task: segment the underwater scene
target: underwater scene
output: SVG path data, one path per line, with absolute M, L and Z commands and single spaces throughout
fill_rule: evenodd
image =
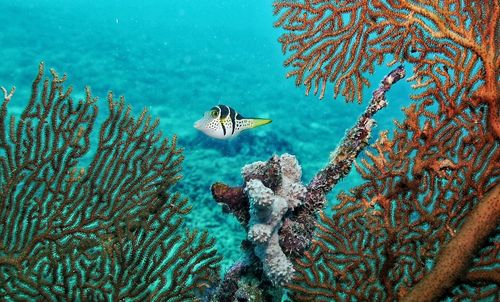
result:
M 316 301 L 500 301 L 500 1 L 466 1 L 384 0 L 283 0 L 279 1 L 209 0 L 96 0 L 0 0 L 0 88 L 0 301 L 201 301 L 205 302 Z

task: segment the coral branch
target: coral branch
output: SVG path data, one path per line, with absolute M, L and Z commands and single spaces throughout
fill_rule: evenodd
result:
M 63 300 L 70 301 L 192 301 L 203 296 L 205 291 L 218 280 L 218 265 L 220 258 L 214 249 L 214 241 L 205 233 L 183 230 L 183 218 L 191 209 L 186 199 L 170 190 L 179 178 L 182 150 L 177 147 L 175 135 L 172 139 L 163 138 L 157 130 L 158 123 L 145 111 L 137 118 L 132 116 L 131 110 L 122 97 L 117 103 L 110 92 L 108 99 L 109 114 L 100 126 L 98 135 L 93 135 L 93 129 L 97 122 L 98 105 L 87 88 L 84 100 L 75 101 L 71 97 L 71 89 L 63 89 L 64 78 L 51 69 L 52 78 L 43 79 L 44 69 L 42 63 L 32 87 L 32 95 L 20 117 L 8 117 L 7 106 L 15 90 L 8 93 L 5 89 L 0 111 L 0 295 L 3 301 Z
M 472 105 L 476 107 L 486 103 L 490 108 L 488 123 L 496 137 L 500 138 L 500 50 L 500 6 L 499 2 L 478 0 L 464 1 L 452 0 L 443 2 L 437 1 L 408 0 L 394 1 L 367 0 L 351 1 L 309 0 L 297 1 L 276 0 L 274 4 L 277 20 L 274 25 L 286 31 L 279 39 L 284 53 L 290 54 L 284 64 L 292 69 L 287 75 L 296 77 L 296 85 L 305 84 L 307 94 L 314 85 L 316 94 L 321 87 L 320 98 L 324 96 L 328 81 L 333 84 L 335 98 L 340 92 L 349 101 L 356 99 L 361 102 L 362 89 L 368 82 L 361 72 L 368 71 L 373 72 L 376 65 L 389 59 L 392 63 L 407 61 L 414 65 L 412 81 L 422 90 L 411 96 L 416 100 L 425 101 L 431 98 L 438 102 L 442 111 L 450 116 Z
M 454 238 L 471 210 L 480 199 L 498 183 L 500 175 L 500 146 L 486 126 L 487 116 L 485 110 L 467 110 L 449 119 L 433 113 L 429 104 L 413 104 L 404 110 L 407 118 L 396 124 L 398 128 L 390 138 L 386 132 L 382 133 L 372 149 L 365 152 L 368 156 L 355 166 L 366 182 L 358 187 L 351 189 L 349 194 L 338 195 L 342 203 L 336 207 L 333 217 L 323 217 L 311 249 L 294 265 L 298 276 L 290 288 L 294 290 L 292 296 L 300 301 L 331 299 L 330 292 L 339 292 L 359 300 L 382 301 L 398 300 L 406 295 L 411 287 L 420 281 L 433 265 L 441 247 Z M 446 293 L 456 298 L 473 299 L 480 298 L 491 299 L 498 290 L 492 269 L 499 260 L 500 237 L 497 231 L 481 246 L 462 276 Z M 489 227 L 498 225 L 493 219 L 488 221 Z M 481 282 L 472 282 L 480 276 Z
M 419 282 L 402 301 L 434 301 L 439 298 L 461 278 L 468 269 L 475 254 L 485 241 L 498 226 L 500 223 L 500 184 L 497 184 L 494 188 L 489 191 L 470 213 L 461 228 L 440 253 L 432 270 L 426 277 Z
M 353 128 L 348 131 L 336 150 L 332 153 L 330 161 L 327 166 L 318 173 L 309 184 L 306 202 L 306 206 L 313 211 L 317 211 L 322 209 L 325 202 L 325 197 L 339 180 L 346 176 L 349 172 L 355 159 L 358 155 L 368 144 L 372 129 L 376 123 L 372 118 L 376 112 L 387 106 L 387 102 L 385 98 L 385 94 L 390 88 L 395 83 L 405 76 L 405 71 L 403 66 L 399 66 L 384 77 L 378 89 L 373 92 L 372 98 L 367 108 L 358 120 Z
M 393 301 L 404 297 L 412 286 L 420 281 L 435 263 L 435 257 L 453 237 L 484 194 L 499 183 L 500 173 L 500 1 L 464 0 L 435 1 L 413 0 L 389 1 L 371 0 L 349 1 L 309 0 L 297 1 L 277 0 L 274 5 L 278 18 L 275 25 L 285 30 L 279 40 L 287 57 L 284 64 L 291 69 L 287 75 L 296 77 L 296 85 L 305 84 L 307 94 L 313 85 L 322 98 L 328 81 L 332 83 L 335 98 L 340 92 L 350 101 L 361 96 L 366 79 L 360 75 L 366 71 L 373 72 L 376 65 L 388 60 L 390 65 L 403 61 L 413 64 L 412 86 L 415 90 L 411 96 L 416 102 L 404 109 L 406 119 L 396 122 L 397 130 L 390 136 L 383 132 L 374 147 L 356 167 L 366 182 L 340 197 L 341 203 L 330 218 L 323 216 L 319 230 L 310 250 L 296 262 L 296 282 L 289 285 L 292 297 L 300 301 L 352 299 L 374 301 Z M 446 294 L 458 300 L 499 299 L 495 268 L 499 260 L 500 235 L 496 232 L 489 236 L 462 271 L 463 277 L 447 285 Z M 318 191 L 308 190 L 312 209 L 324 202 L 322 191 L 328 191 L 337 177 L 328 178 L 320 174 L 339 175 L 326 169 L 316 176 Z M 498 227 L 496 221 L 490 221 L 489 227 Z M 336 170 L 343 170 L 342 162 L 338 162 Z
M 288 154 L 273 157 L 266 162 L 257 162 L 246 166 L 241 170 L 245 184 L 237 189 L 220 183 L 212 184 L 212 193 L 215 200 L 223 205 L 223 209 L 234 214 L 247 230 L 247 238 L 244 242 L 246 255 L 243 264 L 237 263 L 224 278 L 215 295 L 230 300 L 234 295 L 222 294 L 230 291 L 237 293 L 235 278 L 257 280 L 264 294 L 269 294 L 290 283 L 294 272 L 292 261 L 302 256 L 310 246 L 318 212 L 322 211 L 325 201 L 325 196 L 341 178 L 345 177 L 358 154 L 366 147 L 374 124 L 373 115 L 387 105 L 385 94 L 393 85 L 405 76 L 405 69 L 401 65 L 384 77 L 379 88 L 374 91 L 370 103 L 353 128 L 349 130 L 325 168 L 319 172 L 306 188 L 301 182 L 301 169 L 295 157 Z M 261 270 L 246 270 L 240 275 L 235 275 L 235 271 L 241 272 L 241 265 L 248 267 L 259 266 Z

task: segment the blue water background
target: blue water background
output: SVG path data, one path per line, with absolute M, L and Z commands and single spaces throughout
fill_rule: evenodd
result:
M 0 85 L 9 88 L 14 84 L 18 89 L 9 107 L 9 114 L 19 114 L 28 99 L 39 61 L 44 61 L 46 66 L 68 75 L 68 84 L 74 86 L 74 98 L 83 98 L 85 85 L 91 87 L 93 95 L 100 97 L 100 120 L 105 118 L 106 94 L 111 90 L 117 95 L 124 95 L 136 114 L 145 108 L 160 119 L 160 128 L 166 136 L 178 135 L 180 144 L 185 150 L 184 177 L 176 189 L 188 197 L 194 208 L 187 220 L 187 226 L 208 229 L 217 240 L 217 247 L 225 257 L 225 266 L 239 257 L 239 242 L 246 236 L 234 218 L 223 213 L 210 197 L 210 185 L 218 180 L 233 185 L 241 184 L 240 170 L 243 165 L 258 160 L 266 160 L 274 153 L 290 152 L 296 155 L 303 168 L 303 179 L 307 183 L 326 162 L 347 128 L 353 124 L 380 80 L 392 68 L 380 65 L 372 79 L 371 88 L 364 89 L 364 103 L 360 105 L 355 103 L 346 104 L 341 97 L 334 100 L 331 84 L 322 102 L 315 96 L 305 96 L 305 87 L 296 87 L 293 79 L 286 79 L 283 64 L 285 57 L 277 40 L 282 31 L 273 27 L 274 18 L 271 1 L 230 0 L 226 1 L 190 0 L 176 1 L 101 1 L 65 0 L 11 1 L 0 0 L 0 17 L 2 24 L 0 31 Z M 202 135 L 192 125 L 207 110 L 217 104 L 229 105 L 245 116 L 272 118 L 272 124 L 249 131 L 230 141 L 217 141 Z M 401 81 L 388 95 L 390 106 L 377 114 L 377 126 L 373 143 L 379 131 L 394 128 L 393 120 L 402 118 L 401 107 L 409 104 L 410 84 Z M 336 203 L 335 196 L 339 191 L 361 183 L 359 175 L 353 171 L 330 195 L 329 209 Z

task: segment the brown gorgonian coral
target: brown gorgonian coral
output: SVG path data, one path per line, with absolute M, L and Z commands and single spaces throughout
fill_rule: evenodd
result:
M 413 64 L 414 87 L 420 89 L 411 97 L 416 100 L 433 99 L 449 117 L 471 106 L 476 107 L 482 104 L 488 105 L 488 123 L 496 137 L 500 137 L 500 87 L 499 83 L 500 63 L 499 45 L 500 37 L 500 5 L 497 0 L 443 1 L 405 0 L 400 1 L 386 0 L 306 0 L 302 1 L 275 1 L 274 6 L 278 19 L 274 24 L 286 31 L 279 39 L 284 53 L 289 53 L 284 65 L 292 68 L 287 77 L 295 76 L 297 85 L 304 84 L 309 92 L 313 86 L 315 95 L 320 89 L 320 99 L 324 96 L 328 82 L 333 83 L 334 95 L 342 94 L 349 101 L 356 99 L 360 102 L 362 98 L 362 88 L 369 83 L 364 72 L 373 72 L 375 67 L 386 60 L 397 62 L 405 61 Z
M 297 76 L 297 84 L 304 83 L 309 91 L 313 86 L 322 98 L 328 81 L 333 83 L 335 96 L 340 93 L 349 100 L 361 99 L 362 88 L 367 82 L 365 72 L 372 72 L 375 65 L 388 60 L 392 63 L 407 62 L 413 66 L 411 99 L 417 101 L 404 109 L 405 119 L 396 123 L 397 129 L 391 134 L 384 132 L 358 168 L 366 183 L 339 196 L 341 201 L 330 218 L 323 214 L 320 229 L 311 249 L 303 259 L 297 260 L 298 274 L 295 283 L 290 285 L 294 299 L 301 301 L 350 299 L 385 301 L 404 299 L 411 301 L 435 300 L 447 296 L 457 299 L 499 299 L 500 232 L 498 227 L 500 216 L 499 180 L 500 176 L 500 80 L 500 3 L 496 1 L 474 1 L 376 0 L 342 1 L 305 0 L 301 1 L 275 1 L 275 10 L 279 20 L 274 24 L 286 30 L 280 39 L 284 52 L 291 54 L 284 63 L 291 68 L 289 76 Z
M 204 292 L 218 279 L 218 263 L 220 259 L 214 248 L 214 240 L 205 232 L 184 229 L 183 218 L 191 209 L 186 198 L 171 190 L 179 178 L 180 165 L 183 159 L 182 150 L 177 147 L 175 135 L 171 140 L 164 138 L 157 130 L 158 123 L 144 110 L 139 117 L 134 117 L 123 98 L 116 102 L 110 92 L 108 99 L 109 114 L 96 130 L 98 105 L 88 89 L 84 100 L 75 101 L 71 96 L 72 88 L 64 89 L 63 84 L 66 78 L 51 70 L 52 78 L 43 79 L 44 68 L 42 63 L 33 84 L 31 98 L 20 115 L 8 115 L 8 104 L 13 98 L 14 89 L 8 93 L 4 88 L 4 98 L 0 108 L 0 296 L 2 301 L 193 301 L 202 297 Z

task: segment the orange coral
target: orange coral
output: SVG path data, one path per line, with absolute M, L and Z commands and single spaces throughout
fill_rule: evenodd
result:
M 413 64 L 413 104 L 404 110 L 406 117 L 403 122 L 396 122 L 397 130 L 390 136 L 384 133 L 357 168 L 366 182 L 340 197 L 341 203 L 332 217 L 323 216 L 318 237 L 306 257 L 297 262 L 298 275 L 295 283 L 289 286 L 295 299 L 300 301 L 354 298 L 361 300 L 397 300 L 405 296 L 410 299 L 422 286 L 416 286 L 433 267 L 433 276 L 446 276 L 427 299 L 436 299 L 445 294 L 460 298 L 478 299 L 483 298 L 498 299 L 499 270 L 492 265 L 500 262 L 498 223 L 498 213 L 487 219 L 466 218 L 485 205 L 495 209 L 499 206 L 498 187 L 500 176 L 500 123 L 499 119 L 500 85 L 500 3 L 496 1 L 473 1 L 377 0 L 345 1 L 275 1 L 276 24 L 287 31 L 280 39 L 284 51 L 291 54 L 284 64 L 292 68 L 288 76 L 297 76 L 297 84 L 305 84 L 308 92 L 313 87 L 323 98 L 328 81 L 333 83 L 335 97 L 340 93 L 350 101 L 356 98 L 360 102 L 363 86 L 367 81 L 363 72 L 372 72 L 375 65 L 391 59 L 391 63 L 403 61 Z M 445 246 L 466 246 L 471 247 L 462 262 L 447 261 L 453 256 Z M 471 225 L 477 230 L 484 230 L 480 236 L 466 235 Z M 454 274 L 443 274 L 442 267 L 453 269 Z
M 284 63 L 293 69 L 286 75 L 296 77 L 296 84 L 305 84 L 307 94 L 313 86 L 315 95 L 321 87 L 320 98 L 324 96 L 328 81 L 333 83 L 335 97 L 340 93 L 349 101 L 356 99 L 361 102 L 362 88 L 369 83 L 363 71 L 374 72 L 374 66 L 388 59 L 394 62 L 407 61 L 414 64 L 414 86 L 423 89 L 411 97 L 417 100 L 435 100 L 440 106 L 440 110 L 450 116 L 470 106 L 476 107 L 481 104 L 489 105 L 489 123 L 497 137 L 500 137 L 499 103 L 500 99 L 499 77 L 500 73 L 500 3 L 494 0 L 447 1 L 384 0 L 360 0 L 356 1 L 338 0 L 307 0 L 303 1 L 278 1 L 274 2 L 275 14 L 279 16 L 274 25 L 287 30 L 279 39 L 284 53 L 291 53 Z
M 337 206 L 332 217 L 323 216 L 316 239 L 304 258 L 297 261 L 296 268 L 298 274 L 295 283 L 288 287 L 293 290 L 293 297 L 298 301 L 309 301 L 313 299 L 342 299 L 342 294 L 362 300 L 379 301 L 390 301 L 402 298 L 420 281 L 439 260 L 447 258 L 440 249 L 456 238 L 462 242 L 466 239 L 472 247 L 468 258 L 463 257 L 466 264 L 455 262 L 453 266 L 448 263 L 445 267 L 450 270 L 456 267 L 459 275 L 465 276 L 458 282 L 457 273 L 448 276 L 447 282 L 439 282 L 442 286 L 448 284 L 451 288 L 436 290 L 436 294 L 449 293 L 457 297 L 480 298 L 493 298 L 498 291 L 498 269 L 492 269 L 491 263 L 499 263 L 500 234 L 491 232 L 498 225 L 498 186 L 500 175 L 500 146 L 491 133 L 485 131 L 486 115 L 480 111 L 463 113 L 452 120 L 443 119 L 426 110 L 424 105 L 416 106 L 414 118 L 424 115 L 434 116 L 426 119 L 433 128 L 409 130 L 407 125 L 415 122 L 410 115 L 389 140 L 383 133 L 369 157 L 356 167 L 366 181 L 363 185 L 351 190 L 351 194 L 340 194 L 341 204 Z M 463 222 L 489 191 L 496 199 L 488 199 L 491 217 L 484 219 L 468 218 L 476 230 L 491 231 L 481 236 L 461 236 Z M 483 121 L 478 124 L 464 122 L 477 118 Z M 338 270 L 343 273 L 342 277 L 335 275 Z M 452 246 L 461 246 L 460 242 Z

